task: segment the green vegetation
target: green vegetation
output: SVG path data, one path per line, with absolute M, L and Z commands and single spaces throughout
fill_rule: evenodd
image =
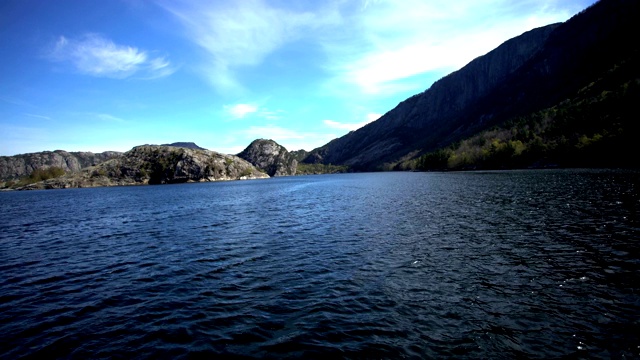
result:
M 31 173 L 27 179 L 32 183 L 33 183 L 59 177 L 64 175 L 65 173 L 64 169 L 60 167 L 50 167 L 45 169 L 36 169 Z
M 250 168 L 246 168 L 241 172 L 240 176 L 251 176 L 253 174 L 253 170 Z
M 167 148 L 165 147 L 160 149 L 155 149 L 151 152 L 150 157 L 151 161 L 146 162 L 145 166 L 141 170 L 141 176 L 149 176 L 149 184 L 159 184 L 167 182 L 173 182 L 177 163 L 182 159 L 183 159 L 185 154 L 184 149 L 180 148 Z
M 344 173 L 349 172 L 349 167 L 344 165 L 320 164 L 316 164 L 298 163 L 296 173 L 296 175 L 322 174 L 340 173 Z
M 8 181 L 4 184 L 3 188 L 16 188 L 43 181 L 50 179 L 59 177 L 65 175 L 64 169 L 60 167 L 50 167 L 45 169 L 36 169 L 28 176 L 22 178 L 16 181 Z
M 574 97 L 554 106 L 523 117 L 512 119 L 502 125 L 482 132 L 445 148 L 438 149 L 398 165 L 396 169 L 439 170 L 496 169 L 557 166 L 572 167 L 640 166 L 640 162 L 635 155 L 635 142 L 639 135 L 637 120 L 640 116 L 640 111 L 637 105 L 640 98 L 640 76 L 637 70 L 637 62 L 630 61 L 614 68 L 598 80 L 581 89 Z

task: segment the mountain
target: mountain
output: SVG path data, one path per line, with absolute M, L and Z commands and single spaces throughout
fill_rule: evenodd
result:
M 514 118 L 500 125 L 478 133 L 461 141 L 425 154 L 416 159 L 403 162 L 398 167 L 402 169 L 435 170 L 494 169 L 556 167 L 640 167 L 640 158 L 634 155 L 637 151 L 635 143 L 640 136 L 640 109 L 637 105 L 640 98 L 640 52 L 615 65 L 608 71 L 581 89 L 574 95 L 551 107 L 523 116 Z
M 402 102 L 378 120 L 310 152 L 303 162 L 348 165 L 356 170 L 380 170 L 394 168 L 397 164 L 458 141 L 515 117 L 522 116 L 553 106 L 572 96 L 616 65 L 627 60 L 639 51 L 639 43 L 629 37 L 639 31 L 640 2 L 633 0 L 602 0 L 562 24 L 554 24 L 529 31 L 504 43 L 492 51 L 474 60 L 461 69 L 435 82 L 429 89 Z
M 84 152 L 68 152 L 60 150 L 52 151 L 48 151 L 10 156 L 0 156 L 0 181 L 5 181 L 18 179 L 30 175 L 35 169 L 45 169 L 53 167 L 57 167 L 62 169 L 66 172 L 76 172 L 84 168 L 95 165 L 114 158 L 121 156 L 121 152 L 108 151 L 100 153 Z
M 167 144 L 163 144 L 159 146 L 165 146 L 180 147 L 198 150 L 207 150 L 207 149 L 200 147 L 193 142 L 173 142 L 175 143 Z
M 270 176 L 288 176 L 296 174 L 297 162 L 294 155 L 286 150 L 287 149 L 272 140 L 256 139 L 237 156 L 249 162 L 258 168 L 264 171 Z
M 22 189 L 44 189 L 133 185 L 216 181 L 268 178 L 268 175 L 258 170 L 248 162 L 236 156 L 217 153 L 212 151 L 170 146 L 145 145 L 136 147 L 120 156 L 78 172 L 24 186 Z

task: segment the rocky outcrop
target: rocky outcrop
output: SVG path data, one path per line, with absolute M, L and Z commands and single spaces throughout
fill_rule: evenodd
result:
M 100 153 L 84 152 L 68 152 L 60 150 L 52 151 L 48 151 L 10 156 L 0 156 L 0 181 L 5 181 L 18 179 L 30 175 L 35 169 L 46 169 L 52 167 L 57 167 L 61 168 L 66 172 L 77 172 L 86 167 L 93 166 L 108 160 L 121 156 L 123 153 L 110 151 Z
M 221 154 L 213 151 L 167 146 L 144 145 L 136 147 L 120 156 L 102 163 L 65 176 L 25 186 L 21 190 L 113 186 L 216 181 L 253 179 L 268 178 L 269 176 L 255 168 L 252 164 L 236 156 Z
M 244 150 L 237 155 L 246 160 L 255 166 L 264 171 L 270 176 L 286 176 L 295 175 L 297 167 L 297 161 L 294 156 L 290 153 L 282 146 L 272 140 L 259 139 L 254 141 Z
M 626 39 L 639 31 L 640 2 L 631 0 L 602 0 L 563 24 L 555 24 L 532 30 L 508 41 L 489 53 L 474 60 L 461 69 L 435 82 L 429 89 L 402 102 L 378 120 L 312 151 L 303 162 L 307 163 L 342 164 L 351 166 L 354 170 L 381 170 L 399 162 L 450 144 L 480 131 L 518 116 L 523 116 L 559 103 L 638 50 L 638 43 Z

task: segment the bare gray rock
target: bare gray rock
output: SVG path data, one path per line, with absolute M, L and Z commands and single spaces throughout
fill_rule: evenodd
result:
M 297 162 L 293 154 L 289 153 L 284 147 L 272 140 L 259 139 L 254 141 L 244 150 L 237 155 L 248 161 L 255 166 L 264 171 L 270 176 L 290 176 L 296 174 Z
M 0 156 L 0 181 L 5 181 L 18 179 L 30 175 L 35 169 L 46 169 L 52 167 L 57 167 L 61 168 L 67 172 L 77 172 L 86 167 L 93 166 L 108 160 L 121 156 L 123 153 L 110 151 L 100 153 L 84 152 L 68 152 L 61 150 L 52 151 L 48 151 L 10 156 Z
M 269 178 L 269 176 L 255 168 L 252 164 L 236 156 L 221 154 L 213 151 L 167 146 L 144 145 L 136 147 L 120 156 L 99 164 L 65 176 L 24 186 L 20 190 L 111 186 L 134 185 L 219 181 Z

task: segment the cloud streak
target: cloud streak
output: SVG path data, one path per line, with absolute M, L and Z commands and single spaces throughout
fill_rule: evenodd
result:
M 28 113 L 24 113 L 24 115 L 30 117 L 39 119 L 48 120 L 48 121 L 52 120 L 52 118 L 48 116 L 41 115 Z
M 117 44 L 101 35 L 89 33 L 75 40 L 60 36 L 50 54 L 50 58 L 56 61 L 70 63 L 80 73 L 97 77 L 118 78 L 127 78 L 137 73 L 145 78 L 156 78 L 171 75 L 175 70 L 165 58 L 161 57 L 151 58 L 148 53 L 135 47 Z
M 243 67 L 259 65 L 270 54 L 289 42 L 299 39 L 319 28 L 321 24 L 331 21 L 331 17 L 309 11 L 297 11 L 271 6 L 266 1 L 256 0 L 246 0 L 234 2 L 217 2 L 201 3 L 185 1 L 166 1 L 159 3 L 183 25 L 187 39 L 205 51 L 206 59 L 200 66 L 200 70 L 211 84 L 221 92 L 241 92 L 245 87 L 237 80 L 237 72 Z

